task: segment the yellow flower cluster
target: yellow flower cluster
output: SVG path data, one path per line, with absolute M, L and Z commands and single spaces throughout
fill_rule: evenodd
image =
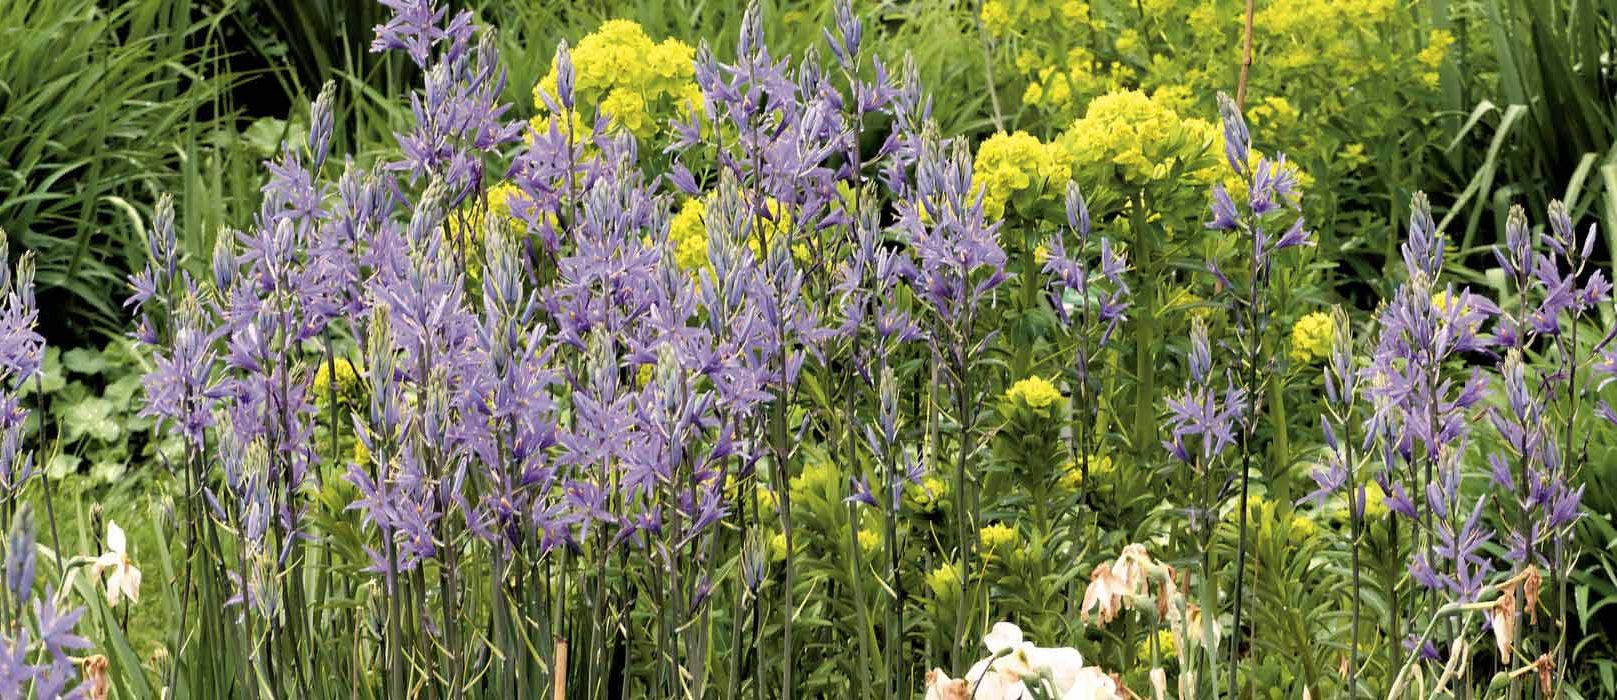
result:
M 1060 144 L 1043 142 L 1023 130 L 1009 134 L 999 132 L 982 142 L 975 157 L 973 180 L 983 191 L 984 211 L 990 218 L 997 219 L 1003 216 L 1006 204 L 1017 194 L 1027 192 L 1039 199 L 1058 201 L 1064 192 L 1064 183 L 1071 178 L 1070 156 Z
M 1000 523 L 996 523 L 980 528 L 979 539 L 982 549 L 990 553 L 1001 553 L 1005 549 L 1015 544 L 1018 538 L 1017 529 Z
M 1033 376 L 1015 382 L 1005 393 L 1005 399 L 1013 404 L 1024 405 L 1035 410 L 1042 410 L 1062 400 L 1063 396 L 1060 392 L 1050 381 L 1038 376 Z
M 1115 179 L 1130 189 L 1166 179 L 1175 174 L 1188 175 L 1202 183 L 1209 183 L 1220 175 L 1211 149 L 1220 132 L 1211 122 L 1196 118 L 1182 118 L 1171 106 L 1171 94 L 1160 91 L 1151 97 L 1138 90 L 1121 90 L 1093 99 L 1083 117 L 1073 122 L 1060 139 L 1073 157 L 1074 171 L 1088 174 L 1087 182 L 1105 182 Z
M 1064 27 L 1070 29 L 1084 26 L 1089 18 L 1090 11 L 1088 3 L 1077 0 L 1061 0 L 1057 2 L 1046 0 L 985 0 L 979 12 L 979 17 L 986 31 L 995 38 L 1002 38 L 1018 32 L 1025 27 L 1047 24 L 1054 20 Z
M 486 194 L 486 208 L 479 212 L 482 205 L 471 199 L 455 213 L 448 217 L 445 224 L 451 243 L 463 253 L 467 275 L 474 280 L 480 279 L 483 256 L 483 243 L 489 227 L 503 223 L 516 224 L 521 221 L 514 212 L 514 206 L 524 196 L 518 186 L 509 182 L 501 182 L 489 188 Z
M 843 477 L 837 467 L 828 461 L 814 461 L 805 465 L 801 473 L 791 479 L 790 487 L 794 495 L 806 494 L 815 492 L 826 493 L 832 492 L 841 481 Z
M 1449 49 L 1455 41 L 1453 34 L 1445 30 L 1435 29 L 1429 33 L 1426 46 L 1417 54 L 1417 60 L 1425 70 L 1421 74 L 1421 79 L 1428 87 L 1436 88 L 1439 80 L 1438 69 L 1446 57 Z
M 919 485 L 911 485 L 907 490 L 911 499 L 916 505 L 920 511 L 928 513 L 937 511 L 946 501 L 948 493 L 948 484 L 934 476 L 924 476 Z
M 856 536 L 861 554 L 866 556 L 870 556 L 878 551 L 882 542 L 880 534 L 873 529 L 865 528 L 858 531 Z
M 1364 516 L 1367 522 L 1376 520 L 1386 516 L 1389 512 L 1388 508 L 1385 503 L 1385 495 L 1378 482 L 1371 480 L 1364 485 Z M 1332 497 L 1325 512 L 1333 523 L 1347 523 L 1349 515 L 1348 507 L 1349 503 L 1344 492 Z
M 760 484 L 756 489 L 757 500 L 760 511 L 773 514 L 775 513 L 778 506 L 778 495 L 772 490 Z
M 571 53 L 575 76 L 575 103 L 581 107 L 595 105 L 608 117 L 613 125 L 626 129 L 639 138 L 652 136 L 679 110 L 701 109 L 702 97 L 693 80 L 695 51 L 691 46 L 675 39 L 654 42 L 639 24 L 629 20 L 615 19 L 606 22 L 581 40 Z M 557 75 L 554 65 L 533 91 L 535 106 L 543 112 L 548 109 L 539 91 L 556 96 Z M 547 114 L 534 121 L 535 128 L 548 128 Z M 588 122 L 575 121 L 575 128 Z
M 1306 364 L 1329 357 L 1335 330 L 1334 323 L 1329 314 L 1322 312 L 1314 312 L 1301 317 L 1291 328 L 1289 357 L 1298 364 Z
M 1318 525 L 1313 519 L 1299 512 L 1294 512 L 1290 519 L 1289 536 L 1292 541 L 1301 542 L 1312 538 L 1318 534 Z
M 675 261 L 680 267 L 694 272 L 708 266 L 707 245 L 707 234 L 705 221 L 706 207 L 705 200 L 698 198 L 687 199 L 670 220 L 668 244 L 672 247 Z
M 1157 651 L 1161 660 L 1165 662 L 1176 658 L 1177 652 L 1176 639 L 1169 628 L 1159 629 L 1156 635 L 1157 645 Z M 1136 654 L 1139 659 L 1146 661 L 1152 659 L 1152 637 L 1148 635 L 1142 638 L 1137 645 Z
M 1063 466 L 1062 473 L 1058 481 L 1059 486 L 1069 491 L 1076 491 L 1083 483 L 1083 465 L 1076 460 L 1068 460 Z M 1109 474 L 1114 471 L 1115 465 L 1110 456 L 1091 454 L 1088 459 L 1088 470 L 1092 476 Z
M 711 194 L 702 198 L 692 198 L 685 201 L 671 219 L 668 243 L 673 249 L 675 263 L 693 274 L 711 266 L 708 258 L 707 209 L 713 197 Z M 770 198 L 765 201 L 764 207 L 769 215 L 760 217 L 765 238 L 772 241 L 791 232 L 792 220 L 790 213 L 784 210 L 776 200 Z M 811 256 L 806 244 L 798 243 L 793 246 L 793 257 L 802 263 Z M 761 255 L 757 236 L 749 236 L 746 244 L 755 257 Z
M 1260 538 L 1275 538 L 1281 525 L 1285 525 L 1284 533 L 1287 542 L 1294 544 L 1302 543 L 1318 534 L 1318 524 L 1309 516 L 1303 512 L 1294 510 L 1283 522 L 1283 504 L 1271 501 L 1260 495 L 1254 494 L 1247 498 L 1248 517 Z M 1232 510 L 1228 517 L 1230 522 L 1235 522 L 1236 512 Z
M 338 357 L 330 361 L 320 359 L 312 383 L 312 392 L 316 401 L 328 409 L 333 391 L 333 377 L 335 377 L 335 393 L 337 402 L 341 405 L 350 406 L 356 405 L 364 395 L 359 376 L 352 362 L 346 358 Z
M 952 562 L 946 562 L 925 575 L 925 583 L 938 599 L 947 600 L 959 594 L 959 589 L 962 578 L 960 567 Z
M 1182 113 L 1215 114 L 1214 94 L 1232 87 L 1232 69 L 1242 60 L 1243 0 L 1139 0 L 1138 12 L 1105 15 L 1121 23 L 1112 27 L 1086 3 L 1075 0 L 985 0 L 978 15 L 998 65 L 1020 83 L 1022 104 L 1061 124 L 1081 114 L 1092 98 L 1121 89 L 1178 90 L 1187 100 L 1174 108 Z M 1248 107 L 1254 126 L 1262 130 L 1261 143 L 1284 132 L 1289 147 L 1340 147 L 1333 140 L 1309 141 L 1319 129 L 1290 130 L 1288 120 L 1308 120 L 1311 126 L 1338 124 L 1349 118 L 1359 133 L 1374 136 L 1397 134 L 1416 123 L 1410 111 L 1344 98 L 1348 88 L 1359 94 L 1408 93 L 1434 95 L 1438 71 L 1455 38 L 1443 29 L 1422 34 L 1402 28 L 1419 26 L 1416 7 L 1396 0 L 1289 0 L 1258 5 L 1254 28 L 1260 38 L 1253 61 L 1265 70 L 1252 72 Z M 1273 97 L 1309 107 L 1307 115 L 1265 102 Z

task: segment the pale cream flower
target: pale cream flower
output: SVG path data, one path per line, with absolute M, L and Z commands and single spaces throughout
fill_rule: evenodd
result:
M 1182 615 L 1177 606 L 1169 611 L 1170 626 L 1181 654 L 1187 653 L 1193 643 L 1196 648 L 1208 648 L 1202 611 L 1197 604 L 1186 604 Z M 1216 649 L 1220 644 L 1222 631 L 1215 617 L 1212 621 L 1212 638 L 1210 647 Z
M 105 577 L 106 595 L 109 607 L 116 607 L 121 599 L 126 598 L 133 604 L 138 603 L 141 573 L 127 554 L 127 543 L 124 531 L 114 522 L 109 521 L 106 542 L 108 550 L 97 558 L 92 568 L 93 574 L 100 578 L 109 568 L 111 573 Z
M 1076 684 L 1084 668 L 1084 659 L 1076 649 L 1070 647 L 1050 648 L 1033 647 L 1024 649 L 1029 663 L 1034 670 L 1048 672 L 1051 684 L 1058 693 L 1065 692 Z
M 1165 670 L 1160 667 L 1150 669 L 1149 678 L 1153 688 L 1153 692 L 1155 700 L 1166 700 L 1167 686 L 1167 678 Z
M 1490 611 L 1491 625 L 1500 659 L 1510 659 L 1516 639 L 1517 604 L 1516 599 L 1516 590 L 1514 586 L 1506 586 L 1494 603 Z
M 987 635 L 982 640 L 991 655 L 997 655 L 1009 652 L 1023 646 L 1023 635 L 1019 627 L 1013 623 L 1001 621 L 994 624 Z
M 1019 627 L 1009 622 L 998 622 L 982 640 L 990 655 L 975 663 L 962 678 L 952 679 L 940 668 L 928 672 L 925 699 L 933 700 L 1021 700 L 1032 696 L 1031 687 L 1042 687 L 1045 683 L 1054 697 L 1063 697 L 1078 681 L 1084 671 L 1082 655 L 1071 647 L 1043 648 L 1025 640 Z
M 1141 595 L 1146 591 L 1148 584 L 1148 571 L 1157 567 L 1156 563 L 1151 559 L 1144 546 L 1138 543 L 1126 545 L 1112 567 L 1113 573 L 1131 595 Z
M 1076 676 L 1074 685 L 1062 696 L 1063 700 L 1123 700 L 1124 696 L 1120 693 L 1118 685 L 1113 678 L 1097 667 L 1085 667 Z
M 950 679 L 945 671 L 940 668 L 934 668 L 926 674 L 926 689 L 924 700 L 967 700 L 970 696 L 965 679 Z
M 1114 567 L 1103 564 L 1096 566 L 1091 575 L 1091 580 L 1085 592 L 1080 611 L 1081 619 L 1087 622 L 1091 611 L 1098 610 L 1099 624 L 1105 625 L 1115 618 L 1123 598 L 1128 592 L 1127 584 L 1115 574 Z

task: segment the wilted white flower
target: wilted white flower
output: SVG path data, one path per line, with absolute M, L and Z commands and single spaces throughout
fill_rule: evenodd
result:
M 1090 582 L 1085 592 L 1080 611 L 1080 616 L 1086 623 L 1089 619 L 1091 612 L 1098 611 L 1099 624 L 1104 625 L 1114 619 L 1121 605 L 1123 597 L 1128 591 L 1126 583 L 1114 573 L 1114 567 L 1102 563 L 1093 570 Z

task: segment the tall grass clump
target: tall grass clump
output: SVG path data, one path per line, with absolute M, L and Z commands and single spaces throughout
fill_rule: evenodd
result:
M 0 184 L 0 223 L 10 231 L 15 245 L 36 255 L 41 296 L 53 305 L 62 303 L 69 313 L 50 322 L 56 332 L 117 334 L 123 325 L 115 290 L 126 273 L 139 265 L 140 243 L 154 193 L 179 188 L 186 145 L 203 142 L 210 127 L 206 114 L 218 112 L 230 77 L 215 74 L 205 50 L 220 17 L 200 12 L 185 0 L 140 0 L 107 4 L 84 0 L 7 3 L 0 11 L 0 72 L 6 77 L 0 92 L 0 154 L 11 172 Z

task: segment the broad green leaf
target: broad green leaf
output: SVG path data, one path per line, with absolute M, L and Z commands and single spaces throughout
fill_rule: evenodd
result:
M 62 358 L 63 365 L 71 372 L 84 375 L 98 375 L 115 366 L 101 351 L 84 348 L 75 348 L 66 352 Z
M 87 436 L 106 443 L 115 440 L 120 436 L 122 428 L 115 418 L 113 404 L 105 398 L 91 397 L 75 403 L 68 408 L 63 416 L 65 432 L 69 442 L 77 441 Z
M 59 453 L 51 458 L 46 465 L 46 475 L 53 480 L 59 480 L 68 475 L 76 472 L 82 460 L 78 456 L 65 453 Z
M 91 475 L 94 480 L 100 483 L 113 483 L 119 480 L 127 471 L 127 463 L 122 461 L 101 461 L 94 464 L 91 469 Z

